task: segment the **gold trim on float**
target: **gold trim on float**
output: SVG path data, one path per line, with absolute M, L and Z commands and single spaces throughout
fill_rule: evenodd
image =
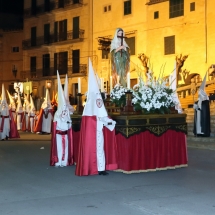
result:
M 142 130 L 141 129 L 141 128 L 132 127 L 128 127 L 126 128 L 118 128 L 117 130 L 121 133 L 125 135 L 127 137 L 131 135 L 132 134 L 134 134 Z
M 178 129 L 183 131 L 187 131 L 187 125 L 177 125 L 176 128 L 178 128 Z
M 150 126 L 145 128 L 147 128 L 147 129 L 153 133 L 158 135 L 162 134 L 168 130 L 171 126 Z
M 152 172 L 166 170 L 171 169 L 175 169 L 179 168 L 188 167 L 188 164 L 185 164 L 181 165 L 177 165 L 172 167 L 168 166 L 170 167 L 158 168 L 152 169 L 140 170 L 136 170 L 126 171 L 121 169 L 113 170 L 115 172 L 121 172 L 125 174 L 141 173 L 144 172 Z

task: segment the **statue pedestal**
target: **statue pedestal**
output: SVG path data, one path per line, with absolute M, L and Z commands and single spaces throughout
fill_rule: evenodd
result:
M 77 104 L 76 111 L 73 113 L 78 114 L 82 114 L 83 110 L 82 99 L 82 95 L 84 94 L 78 93 L 77 96 Z
M 132 93 L 133 92 L 129 91 L 125 93 L 126 95 L 126 104 L 123 109 L 120 113 L 120 114 L 125 115 L 133 115 L 135 114 L 136 116 L 137 112 L 135 110 L 134 112 L 134 107 L 132 105 Z

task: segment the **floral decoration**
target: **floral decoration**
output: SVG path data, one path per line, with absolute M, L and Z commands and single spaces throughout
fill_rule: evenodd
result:
M 116 84 L 114 88 L 112 90 L 110 94 L 110 98 L 112 103 L 116 105 L 114 106 L 121 107 L 125 106 L 126 102 L 126 97 L 125 93 L 126 93 L 128 89 L 119 84 Z

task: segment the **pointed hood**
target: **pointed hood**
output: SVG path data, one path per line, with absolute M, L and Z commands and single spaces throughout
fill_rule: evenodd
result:
M 198 105 L 201 110 L 201 107 L 202 101 L 209 100 L 209 98 L 206 92 L 205 91 L 206 82 L 207 76 L 207 71 L 206 73 L 199 89 L 198 96 Z
M 69 84 L 67 75 L 66 73 L 64 88 L 64 94 L 66 103 L 70 111 L 71 114 L 72 112 L 73 114 L 74 110 L 73 106 L 70 105 L 69 96 L 69 92 L 68 88 Z
M 24 104 L 25 106 L 30 104 L 29 97 L 29 93 L 27 96 L 25 93 L 24 98 Z
M 99 88 L 98 84 L 97 79 L 94 72 L 90 58 L 89 59 L 88 84 L 87 100 L 85 105 L 84 107 L 83 116 L 92 116 L 103 117 L 108 116 L 107 112 L 105 108 Z
M 30 97 L 30 111 L 36 111 L 36 110 L 31 94 Z
M 14 99 L 8 91 L 7 92 L 10 102 L 10 107 L 12 108 L 16 108 L 16 104 Z
M 52 96 L 51 104 L 54 105 L 58 106 L 57 105 L 57 104 L 55 96 L 55 91 L 53 91 Z
M 1 100 L 4 101 L 5 100 L 6 102 L 6 95 L 5 91 L 4 84 L 2 84 L 2 91 Z
M 21 101 L 20 94 L 18 93 L 17 99 L 18 97 L 17 101 L 17 105 L 16 112 L 23 112 L 23 109 Z
M 61 84 L 60 77 L 58 71 L 57 72 L 58 88 L 58 107 L 56 112 L 54 116 L 54 121 L 58 121 L 58 126 L 62 126 L 61 122 L 70 121 L 71 121 L 69 113 L 69 111 L 68 107 L 66 103 L 65 95 Z
M 49 91 L 50 90 L 46 89 L 46 94 L 45 101 L 43 103 L 41 107 L 42 109 L 49 108 L 47 109 L 52 109 L 50 98 Z
M 5 109 L 8 109 L 8 106 L 6 96 L 4 85 L 3 83 L 2 85 L 2 89 L 1 102 L 0 108 L 2 111 L 3 105 L 7 108 Z

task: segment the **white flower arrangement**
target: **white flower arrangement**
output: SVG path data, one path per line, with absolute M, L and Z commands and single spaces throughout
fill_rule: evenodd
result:
M 116 84 L 110 94 L 110 96 L 111 102 L 115 104 L 116 106 L 120 107 L 125 106 L 126 102 L 126 98 L 125 93 L 126 93 L 128 89 L 119 84 Z
M 136 111 L 142 110 L 145 114 L 154 113 L 163 114 L 168 113 L 170 112 L 170 108 L 175 106 L 177 104 L 177 100 L 175 94 L 175 92 L 167 85 L 167 81 L 163 79 L 159 79 L 158 81 L 156 81 L 152 78 L 148 80 L 146 84 L 142 81 L 138 84 L 133 87 L 133 96 L 132 103 Z

